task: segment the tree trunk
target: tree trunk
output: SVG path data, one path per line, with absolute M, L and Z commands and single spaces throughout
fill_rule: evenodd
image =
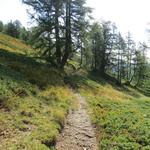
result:
M 55 31 L 56 45 L 56 58 L 58 66 L 60 66 L 61 62 L 61 52 L 60 41 L 60 37 L 59 33 L 60 35 L 59 31 L 60 33 L 59 28 L 59 0 L 57 0 L 55 4 Z
M 100 71 L 101 75 L 105 75 L 105 68 L 107 63 L 106 60 L 106 54 L 105 47 L 102 52 L 102 58 L 100 66 Z
M 72 48 L 70 47 L 72 47 L 71 32 L 71 0 L 67 0 L 66 5 L 66 35 L 65 39 L 66 37 L 65 41 L 66 39 L 65 47 L 65 51 L 64 55 L 62 59 L 62 65 L 61 63 L 62 69 L 64 67 L 67 62 L 69 56 Z
M 80 69 L 82 67 L 83 61 L 83 52 L 82 41 L 81 43 L 81 52 L 80 65 Z

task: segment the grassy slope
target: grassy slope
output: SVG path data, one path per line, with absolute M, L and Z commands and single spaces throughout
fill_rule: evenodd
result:
M 150 104 L 150 98 L 146 97 L 134 90 L 128 87 L 121 87 L 119 88 L 109 83 L 103 79 L 101 79 L 91 76 L 84 77 L 80 75 L 74 75 L 65 80 L 80 92 L 82 96 L 86 98 L 90 107 L 91 117 L 93 122 L 97 128 L 97 134 L 99 141 L 99 148 L 103 150 L 109 150 L 107 149 L 118 150 L 140 150 L 138 149 L 146 150 L 150 150 L 150 110 L 149 112 Z
M 32 52 L 32 48 L 24 43 L 24 42 L 17 39 L 13 38 L 10 36 L 6 35 L 2 33 L 0 33 L 0 47 L 1 49 L 5 49 L 11 52 L 18 52 L 22 54 Z
M 73 99 L 75 99 L 73 94 L 63 82 L 63 73 L 54 69 L 49 70 L 45 65 L 39 63 L 34 59 L 28 56 L 32 51 L 30 47 L 15 39 L 0 33 L 0 142 L 0 149 L 9 149 L 14 150 L 18 149 L 39 150 L 47 150 L 51 148 L 55 141 L 55 139 L 61 128 L 64 123 L 64 120 L 70 106 L 75 107 Z M 97 135 L 100 141 L 99 146 L 102 149 L 114 149 L 112 150 L 123 149 L 150 149 L 149 141 L 150 137 L 150 115 L 149 110 L 150 102 L 149 98 L 145 97 L 132 89 L 128 88 L 118 88 L 101 79 L 91 76 L 74 75 L 65 80 L 77 89 L 87 99 L 93 123 L 97 126 Z
M 73 93 L 69 89 L 63 82 L 63 74 L 58 71 L 54 69 L 50 69 L 43 64 L 38 63 L 32 58 L 24 54 L 30 54 L 32 51 L 30 47 L 24 44 L 20 41 L 0 33 L 0 149 L 14 150 L 18 149 L 39 150 L 45 150 L 52 149 L 52 145 L 54 145 L 56 137 L 64 123 L 65 115 L 66 117 L 70 104 L 74 109 L 74 105 L 73 99 L 75 99 Z

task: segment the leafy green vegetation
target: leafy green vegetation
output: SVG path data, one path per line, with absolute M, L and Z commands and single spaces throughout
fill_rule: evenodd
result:
M 26 148 L 30 150 L 35 149 L 48 149 L 55 144 L 55 140 L 64 123 L 65 116 L 66 116 L 69 109 L 70 104 L 73 99 L 73 95 L 67 87 L 50 87 L 45 91 L 41 92 L 35 97 L 31 95 L 24 98 L 18 97 L 16 97 L 5 99 L 5 101 L 1 101 L 1 107 L 2 107 L 0 111 L 1 112 L 0 119 L 0 131 L 1 135 L 0 138 L 2 142 L 0 145 L 1 148 L 6 149 L 14 147 L 14 149 L 21 149 Z
M 0 49 L 5 49 L 12 52 L 18 52 L 22 54 L 24 54 L 32 52 L 32 50 L 31 46 L 27 45 L 22 41 L 18 39 L 12 37 L 8 35 L 6 35 L 0 32 Z
M 85 70 L 79 69 L 79 63 L 72 60 L 68 62 L 68 66 L 65 67 L 68 77 L 65 77 L 65 72 L 61 70 L 53 68 L 49 68 L 48 65 L 32 57 L 33 51 L 32 49 L 21 42 L 6 35 L 0 34 L 0 38 L 3 38 L 0 47 L 0 142 L 0 149 L 10 149 L 15 150 L 19 149 L 38 150 L 45 150 L 54 149 L 57 135 L 59 134 L 64 124 L 66 116 L 67 116 L 69 109 L 76 109 L 77 106 L 74 94 L 66 84 L 70 85 L 86 98 L 89 106 L 89 111 L 93 124 L 95 124 L 97 128 L 97 135 L 99 142 L 99 148 L 104 150 L 110 149 L 121 150 L 123 149 L 146 150 L 150 149 L 150 115 L 149 111 L 150 103 L 150 99 L 132 88 L 125 86 L 116 86 L 114 83 L 98 77 L 94 75 L 87 74 Z M 150 84 L 147 81 L 147 86 Z
M 4 66 L 0 66 L 0 95 L 9 96 L 20 94 L 22 94 L 29 95 L 26 93 L 31 92 L 29 93 L 36 91 L 36 88 L 35 88 L 30 84 L 25 79 L 22 74 L 19 73 L 10 69 L 10 68 Z
M 150 99 L 144 96 L 135 90 L 131 88 L 127 87 L 117 87 L 114 85 L 103 79 L 89 75 L 91 76 L 72 75 L 74 76 L 69 77 L 66 82 L 70 84 L 80 92 L 82 96 L 84 96 L 88 102 L 89 106 L 89 110 L 93 123 L 96 125 L 99 142 L 99 148 L 104 150 L 113 149 L 117 150 L 124 149 L 129 149 L 140 150 L 138 149 L 146 150 L 150 149 L 150 114 L 149 110 L 150 104 Z
M 76 104 L 74 102 L 75 98 L 73 92 L 64 84 L 63 79 L 64 73 L 58 70 L 54 69 L 49 69 L 45 64 L 37 62 L 34 58 L 30 57 L 28 51 L 28 50 L 32 52 L 32 49 L 27 48 L 31 48 L 25 45 L 18 40 L 12 38 L 8 36 L 1 34 L 0 38 L 3 38 L 6 44 L 1 43 L 0 52 L 0 142 L 0 149 L 8 149 L 15 150 L 19 149 L 38 150 L 45 150 L 52 149 L 55 144 L 56 138 L 64 124 L 65 118 L 69 110 L 69 108 L 74 109 L 76 108 Z M 16 47 L 16 48 L 12 46 L 13 43 Z M 25 55 L 26 52 L 28 55 Z

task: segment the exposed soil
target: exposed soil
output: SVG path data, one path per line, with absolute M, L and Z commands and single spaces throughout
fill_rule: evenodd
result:
M 64 129 L 60 135 L 57 140 L 56 149 L 59 150 L 98 150 L 97 145 L 96 137 L 94 131 L 94 129 L 92 125 L 89 117 L 86 111 L 86 103 L 85 99 L 78 94 L 76 94 L 79 102 L 79 106 L 78 110 L 69 113 Z

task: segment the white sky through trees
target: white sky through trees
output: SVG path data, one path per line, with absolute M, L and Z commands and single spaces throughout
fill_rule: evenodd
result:
M 124 36 L 129 30 L 132 33 L 134 40 L 139 41 L 147 41 L 148 39 L 148 35 L 146 31 L 146 28 L 148 28 L 148 24 L 150 21 L 150 0 L 87 0 L 87 5 L 93 8 L 94 8 L 93 13 L 93 17 L 97 20 L 103 19 L 105 20 L 109 20 L 116 23 L 116 24 L 118 28 Z M 0 0 L 0 20 L 1 20 L 5 23 L 6 23 L 11 20 L 15 20 L 17 19 L 21 21 L 21 22 L 24 26 L 28 26 L 29 18 L 26 12 L 26 10 L 27 6 L 23 5 L 20 0 Z
M 142 40 L 140 41 L 147 40 L 148 36 L 146 32 L 146 28 L 148 28 L 148 22 L 150 22 L 150 0 L 88 0 L 88 5 L 96 9 L 94 10 L 93 11 L 93 16 L 98 19 L 110 20 L 116 23 L 117 26 L 122 33 L 122 34 L 126 34 L 129 31 L 133 34 L 135 41 Z
M 20 20 L 23 25 L 27 26 L 28 18 L 28 16 L 26 12 L 26 8 L 25 5 L 22 4 L 21 0 L 0 0 L 0 20 L 4 22 L 5 23 L 6 23 L 11 20 L 13 20 L 13 21 L 17 19 Z

